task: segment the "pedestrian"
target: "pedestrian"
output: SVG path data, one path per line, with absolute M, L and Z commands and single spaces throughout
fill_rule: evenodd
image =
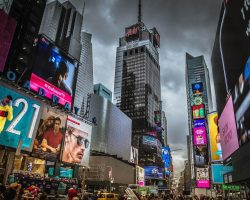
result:
M 68 200 L 73 200 L 74 197 L 78 197 L 78 193 L 77 192 L 74 188 L 70 188 L 68 191 Z

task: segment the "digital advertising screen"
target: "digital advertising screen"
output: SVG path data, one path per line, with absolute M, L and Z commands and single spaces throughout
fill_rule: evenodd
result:
M 145 174 L 145 178 L 149 178 L 162 179 L 163 177 L 163 172 L 162 168 L 161 168 L 157 166 L 146 166 L 145 168 L 144 166 Z
M 224 174 L 232 171 L 233 170 L 232 166 L 224 166 L 221 164 L 213 164 L 211 165 L 212 175 L 212 180 L 214 184 L 222 184 L 223 182 L 223 178 Z
M 203 167 L 208 164 L 208 151 L 207 146 L 195 146 L 194 149 L 195 162 L 195 166 L 202 167 Z
M 220 132 L 221 140 L 222 154 L 223 160 L 227 159 L 233 152 L 239 148 L 238 137 L 236 127 L 234 111 L 233 105 L 232 96 L 230 96 L 219 119 L 218 122 L 218 124 Z
M 1 21 L 0 26 L 0 64 L 0 72 L 3 72 L 5 64 L 9 51 L 16 28 L 16 24 L 17 24 L 15 20 L 9 16 L 2 10 L 0 10 L 0 17 Z
M 205 119 L 195 119 L 197 120 L 193 120 L 193 124 L 194 128 L 201 127 L 205 127 L 206 125 Z
M 194 94 L 203 92 L 203 83 L 201 82 L 196 83 L 192 84 L 192 90 Z
M 53 161 L 58 160 L 60 155 L 63 138 L 65 134 L 65 128 L 67 116 L 67 114 L 54 109 L 48 106 L 44 107 L 42 115 L 40 120 L 39 125 L 36 136 L 32 153 L 34 157 L 38 157 L 44 159 Z
M 197 187 L 200 188 L 210 188 L 209 175 L 209 168 L 196 168 L 196 173 Z
M 194 145 L 205 145 L 207 144 L 206 131 L 205 127 L 195 127 L 197 128 L 193 128 L 193 137 L 194 139 L 193 138 Z
M 243 145 L 249 141 L 250 139 L 250 102 L 249 98 L 250 94 L 250 56 L 249 56 L 243 69 L 243 71 L 240 75 L 234 89 L 234 91 L 232 95 L 233 99 L 235 114 L 238 137 L 239 145 Z
M 69 115 L 67 121 L 67 127 L 65 135 L 63 150 L 62 157 L 62 162 L 77 164 L 88 167 L 89 165 L 90 145 L 91 142 L 92 126 L 88 124 L 84 121 L 80 119 L 78 119 Z
M 169 167 L 170 165 L 170 148 L 168 147 L 162 147 L 162 159 L 165 165 L 165 167 Z
M 33 60 L 32 67 L 32 72 L 30 80 L 30 89 L 49 99 L 57 99 L 58 103 L 64 106 L 68 104 L 70 108 L 72 103 L 73 90 L 75 82 L 75 74 L 77 67 L 77 63 L 73 60 L 66 54 L 60 49 L 44 37 L 41 36 L 35 39 L 35 56 Z
M 204 104 L 200 104 L 202 105 L 196 105 L 192 106 L 193 119 L 200 119 L 205 118 L 205 108 Z
M 210 150 L 211 160 L 213 162 L 222 161 L 222 149 L 221 144 L 220 142 L 221 138 L 218 126 L 218 113 L 216 112 L 214 113 L 208 114 L 207 118 L 208 122 L 209 132 Z
M 145 180 L 144 176 L 145 178 L 145 173 L 144 168 L 137 166 L 136 167 L 136 180 L 138 181 L 136 181 L 139 186 L 144 186 L 145 184 Z
M 138 149 L 132 146 L 131 146 L 130 161 L 130 162 L 135 164 L 138 165 Z
M 59 176 L 65 178 L 72 178 L 73 176 L 73 169 L 72 168 L 60 167 Z
M 139 24 L 135 24 L 129 27 L 126 27 L 125 30 L 125 37 L 127 41 L 132 39 L 139 38 L 140 27 Z
M 41 113 L 41 103 L 13 89 L 7 87 L 1 83 L 0 88 L 0 131 L 0 145 L 11 147 L 16 149 L 21 141 L 23 150 L 31 151 L 34 140 L 35 135 L 40 117 Z

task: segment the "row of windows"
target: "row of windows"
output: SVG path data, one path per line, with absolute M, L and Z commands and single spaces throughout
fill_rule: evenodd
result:
M 136 54 L 145 52 L 145 47 L 138 47 L 140 48 L 131 49 L 123 52 L 125 53 L 123 54 L 124 56 L 125 57 L 129 55 L 132 56 L 130 55 L 135 55 Z

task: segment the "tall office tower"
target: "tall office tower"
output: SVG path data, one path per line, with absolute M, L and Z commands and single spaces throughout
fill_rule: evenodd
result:
M 102 84 L 100 82 L 99 84 L 95 84 L 94 87 L 94 93 L 107 99 L 112 102 L 112 92 Z
M 162 144 L 163 146 L 167 146 L 168 142 L 167 137 L 167 119 L 164 111 L 162 111 L 162 116 L 161 114 L 162 120 L 161 118 L 162 124 L 162 129 L 163 127 L 162 132 L 162 139 L 163 143 Z
M 141 5 L 139 2 L 139 15 L 137 24 L 125 28 L 125 35 L 119 39 L 119 47 L 117 48 L 116 61 L 114 91 L 114 103 L 126 114 L 132 119 L 132 145 L 136 147 L 140 144 L 139 157 L 139 161 L 142 165 L 146 165 L 150 163 L 155 164 L 157 158 L 151 151 L 143 152 L 147 149 L 143 145 L 142 136 L 148 131 L 155 130 L 154 115 L 154 111 L 160 111 L 161 107 L 160 69 L 158 49 L 160 45 L 160 36 L 156 29 L 157 28 L 148 29 L 141 20 Z
M 91 43 L 92 34 L 82 31 L 81 36 L 81 43 L 82 47 L 81 51 L 80 64 L 78 72 L 78 74 L 76 86 L 76 91 L 74 99 L 74 107 L 80 108 L 79 112 L 80 116 L 82 116 L 83 117 L 86 111 L 87 107 L 88 95 L 92 94 L 93 92 L 93 67 L 92 46 L 92 41 Z
M 5 5 L 9 5 L 5 8 L 9 11 L 9 17 L 13 18 L 16 22 L 16 29 L 14 29 L 15 33 L 11 44 L 8 56 L 6 61 L 5 68 L 5 73 L 12 72 L 11 80 L 20 83 L 24 80 L 30 69 L 30 62 L 32 58 L 32 53 L 34 40 L 37 36 L 41 22 L 44 10 L 46 4 L 46 0 L 33 1 L 31 0 L 26 1 L 22 0 L 13 0 L 13 2 L 9 1 L 4 1 Z M 9 25 L 9 32 L 12 32 L 13 25 Z M 6 41 L 0 45 L 6 45 Z
M 53 41 L 61 48 L 75 58 L 75 59 L 80 60 L 81 50 L 81 33 L 83 17 L 84 1 L 80 0 L 66 0 L 62 1 L 58 0 L 51 0 L 47 1 L 41 25 L 39 32 L 40 34 L 44 34 L 48 37 Z
M 206 114 L 212 111 L 212 101 L 210 83 L 209 73 L 203 56 L 194 57 L 187 53 L 186 54 L 186 76 L 185 74 L 186 82 L 187 103 L 188 111 L 189 137 L 190 142 L 191 166 L 191 175 L 192 179 L 196 178 L 196 183 L 195 187 L 200 188 L 199 182 L 196 176 L 196 172 L 200 170 L 207 169 L 208 161 L 208 150 L 206 132 L 206 124 L 205 117 L 206 119 Z M 209 182 L 210 181 L 206 180 L 208 185 L 209 187 Z

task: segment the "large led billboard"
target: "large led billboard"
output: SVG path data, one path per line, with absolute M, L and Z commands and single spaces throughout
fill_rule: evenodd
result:
M 222 151 L 221 144 L 220 142 L 221 138 L 218 126 L 218 113 L 216 112 L 214 113 L 208 114 L 207 118 L 208 122 L 209 132 L 210 150 L 211 161 L 213 162 L 222 161 Z
M 5 13 L 4 11 L 0 9 L 0 17 L 1 21 L 0 26 L 0 72 L 3 72 L 5 64 L 8 54 L 11 44 L 15 32 L 16 26 L 16 21 Z
M 196 105 L 192 106 L 192 109 L 193 119 L 200 119 L 205 118 L 205 108 L 204 104 L 200 104 L 202 105 Z
M 192 90 L 194 94 L 203 92 L 203 83 L 201 82 L 196 83 L 192 84 Z
M 143 138 L 143 144 L 145 145 L 152 146 L 156 147 L 157 151 L 157 154 L 160 155 L 161 158 L 162 152 L 162 145 L 160 141 L 156 138 L 149 136 L 144 135 Z
M 126 27 L 125 30 L 125 37 L 127 41 L 134 39 L 139 38 L 140 29 L 140 25 L 139 24 L 135 24 L 129 27 Z
M 212 175 L 212 180 L 214 184 L 222 184 L 223 182 L 223 176 L 224 174 L 232 171 L 232 169 L 233 171 L 232 166 L 224 166 L 221 164 L 213 164 L 211 165 Z
M 162 179 L 163 177 L 163 171 L 161 167 L 155 166 L 146 166 L 145 168 L 144 166 L 145 174 L 145 178 L 148 179 L 146 178 L 151 179 L 153 178 L 158 179 Z
M 77 63 L 72 59 L 65 53 L 60 49 L 44 37 L 40 36 L 41 37 L 35 39 L 35 45 L 36 50 L 32 65 L 32 72 L 30 80 L 30 89 L 37 92 L 41 95 L 53 100 L 64 106 L 71 107 L 72 101 L 73 92 L 75 83 L 75 78 Z
M 35 157 L 37 157 L 48 160 L 52 160 L 53 161 L 58 160 L 60 155 L 62 143 L 65 132 L 65 128 L 67 116 L 67 114 L 56 110 L 48 106 L 43 109 L 43 113 L 42 114 L 37 132 L 36 138 L 34 144 L 32 155 Z
M 136 167 L 136 181 L 139 186 L 144 186 L 145 184 L 145 179 L 144 176 L 145 178 L 145 173 L 144 168 L 137 166 Z
M 7 147 L 17 148 L 21 140 L 22 143 L 22 149 L 29 151 L 31 151 L 35 135 L 37 128 L 41 110 L 41 103 L 19 92 L 9 88 L 5 86 L 1 83 L 0 88 L 0 145 L 9 146 Z
M 168 175 L 170 173 L 168 169 L 170 165 L 171 160 L 170 153 L 170 148 L 168 147 L 162 147 L 162 159 L 164 163 L 165 170 L 165 174 Z
M 195 128 L 200 127 L 205 127 L 206 126 L 205 119 L 195 119 L 197 120 L 193 120 L 193 125 Z
M 218 125 L 219 125 L 220 134 L 221 138 L 222 154 L 223 160 L 227 159 L 233 152 L 239 148 L 238 140 L 237 136 L 237 132 L 236 128 L 234 111 L 232 99 L 232 96 L 230 96 L 219 119 Z
M 237 130 L 238 135 L 239 145 L 243 145 L 249 141 L 250 139 L 250 87 L 250 56 L 249 56 L 243 69 L 243 71 L 240 75 L 234 89 L 233 96 L 234 107 L 235 113 L 236 122 Z
M 195 162 L 195 166 L 203 167 L 208 164 L 208 153 L 207 146 L 195 146 L 194 149 Z
M 205 127 L 197 127 L 193 128 L 193 139 L 194 145 L 205 145 L 207 144 L 206 131 Z
M 92 126 L 80 119 L 70 116 L 68 116 L 67 123 L 67 127 L 65 135 L 64 144 L 62 154 L 62 161 L 67 163 L 80 164 L 80 165 L 88 167 L 89 165 L 90 146 L 92 130 Z
M 209 178 L 209 168 L 196 168 L 196 175 L 197 187 L 200 188 L 208 188 L 210 187 Z

